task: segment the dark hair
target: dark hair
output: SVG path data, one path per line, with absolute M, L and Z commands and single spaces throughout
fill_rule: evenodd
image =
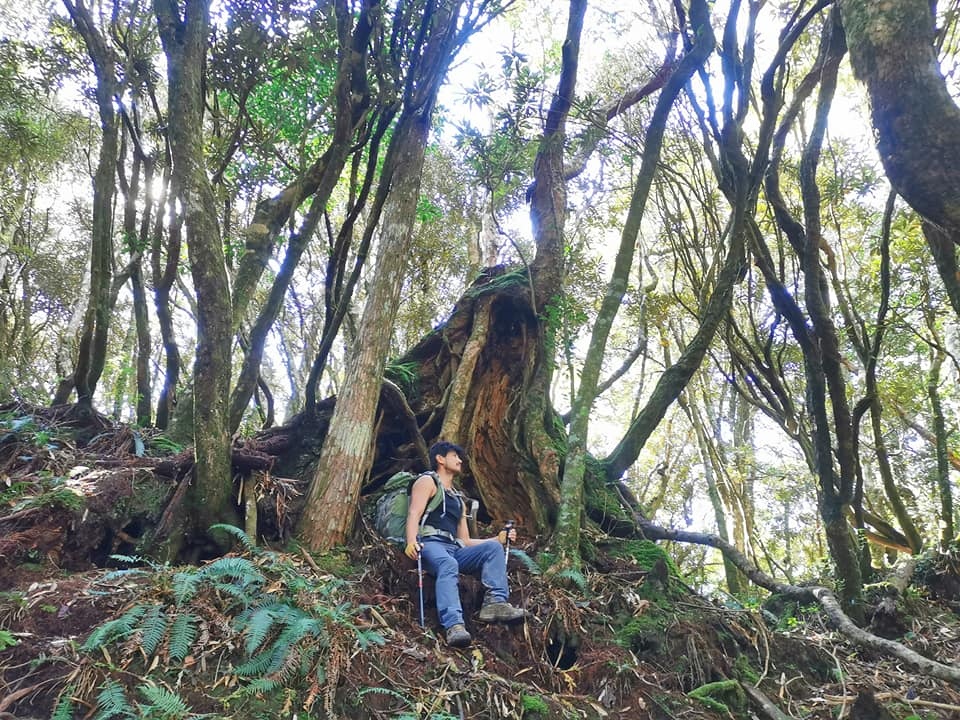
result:
M 466 454 L 463 448 L 456 444 L 448 441 L 439 441 L 430 447 L 429 454 L 431 469 L 437 472 L 438 466 L 436 458 L 439 456 L 445 457 L 451 451 L 456 452 L 461 459 L 465 459 Z

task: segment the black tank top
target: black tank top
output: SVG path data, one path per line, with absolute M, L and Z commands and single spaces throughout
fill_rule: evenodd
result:
M 435 529 L 448 533 L 454 538 L 456 538 L 463 507 L 459 493 L 451 490 L 444 490 L 445 499 L 434 510 L 427 515 L 425 524 Z

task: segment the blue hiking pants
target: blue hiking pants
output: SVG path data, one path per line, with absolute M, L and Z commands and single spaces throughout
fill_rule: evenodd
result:
M 479 575 L 482 583 L 486 590 L 485 602 L 505 602 L 508 598 L 507 572 L 504 548 L 497 539 L 493 539 L 468 547 L 462 547 L 446 539 L 427 537 L 422 542 L 421 556 L 425 570 L 436 577 L 436 601 L 440 623 L 445 628 L 464 623 L 458 584 L 460 573 Z

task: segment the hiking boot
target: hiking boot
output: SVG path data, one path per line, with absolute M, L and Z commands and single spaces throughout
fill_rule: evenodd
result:
M 454 647 L 464 647 L 470 644 L 472 638 L 470 634 L 465 628 L 464 624 L 456 624 L 446 629 L 446 641 L 449 646 Z
M 523 619 L 526 615 L 526 611 L 520 608 L 515 607 L 507 602 L 490 602 L 483 605 L 479 613 L 479 620 L 483 622 L 496 622 L 507 623 L 517 621 Z

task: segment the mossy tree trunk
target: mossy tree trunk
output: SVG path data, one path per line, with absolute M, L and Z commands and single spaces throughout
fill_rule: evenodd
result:
M 188 502 L 191 529 L 201 535 L 214 523 L 238 521 L 233 503 L 228 404 L 231 371 L 232 317 L 230 291 L 216 210 L 218 206 L 204 164 L 202 121 L 203 112 L 202 73 L 209 32 L 209 0 L 187 0 L 182 4 L 173 0 L 156 0 L 154 6 L 162 43 L 167 59 L 169 87 L 168 116 L 171 120 L 168 131 L 173 164 L 172 186 L 182 205 L 191 272 L 197 299 L 197 342 L 193 380 L 193 431 L 196 461 Z
M 101 31 L 96 25 L 89 10 L 83 3 L 64 0 L 64 4 L 76 28 L 81 36 L 93 65 L 96 78 L 95 92 L 101 125 L 101 142 L 97 166 L 93 180 L 93 200 L 90 259 L 90 280 L 88 304 L 83 319 L 74 374 L 74 382 L 79 407 L 92 412 L 93 395 L 105 364 L 111 307 L 110 292 L 113 261 L 113 203 L 116 187 L 115 178 L 119 145 L 119 122 L 113 99 L 120 89 L 114 57 Z

